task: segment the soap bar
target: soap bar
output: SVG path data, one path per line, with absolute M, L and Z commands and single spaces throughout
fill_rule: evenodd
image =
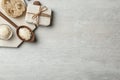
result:
M 32 24 L 36 24 L 38 26 L 42 25 L 43 26 L 49 26 L 51 22 L 51 17 L 52 13 L 51 9 L 46 8 L 48 9 L 47 10 L 43 12 L 41 12 L 42 14 L 46 14 L 50 16 L 46 16 L 40 15 L 36 17 L 39 19 L 33 18 L 34 15 L 40 13 L 40 6 L 41 7 L 45 7 L 43 6 L 38 5 L 28 4 L 27 10 L 25 18 L 25 21 Z

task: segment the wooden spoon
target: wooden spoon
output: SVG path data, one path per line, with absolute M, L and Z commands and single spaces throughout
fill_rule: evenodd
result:
M 19 38 L 23 41 L 28 42 L 33 42 L 35 38 L 35 36 L 31 29 L 28 27 L 24 25 L 22 26 L 18 26 L 11 20 L 0 11 L 0 16 L 3 18 L 12 25 L 16 28 L 16 33 Z M 31 38 L 28 40 L 23 39 L 19 34 L 19 30 L 22 28 L 27 28 L 31 33 Z

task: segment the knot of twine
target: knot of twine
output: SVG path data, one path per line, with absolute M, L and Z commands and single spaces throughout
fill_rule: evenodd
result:
M 39 12 L 37 13 L 32 13 L 28 12 L 29 14 L 33 14 L 32 19 L 35 19 L 37 23 L 38 26 L 40 22 L 39 20 L 39 16 L 48 17 L 49 17 L 51 16 L 42 12 L 44 12 L 48 10 L 49 9 L 45 6 L 41 7 L 40 5 Z

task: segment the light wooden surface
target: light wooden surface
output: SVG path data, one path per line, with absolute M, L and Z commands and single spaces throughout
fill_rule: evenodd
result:
M 120 0 L 41 0 L 41 3 L 47 6 L 53 10 L 54 12 L 54 16 L 53 25 L 50 27 L 45 27 L 41 26 L 35 31 L 37 38 L 37 42 L 32 44 L 26 43 L 19 48 L 17 49 L 1 48 L 0 51 L 0 80 L 120 80 Z

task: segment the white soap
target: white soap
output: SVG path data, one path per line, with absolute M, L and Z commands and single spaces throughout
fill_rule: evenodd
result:
M 48 8 L 46 11 L 42 12 L 43 13 L 49 15 L 50 17 L 41 16 L 37 17 L 39 19 L 34 18 L 36 19 L 33 19 L 33 15 L 39 13 L 40 6 L 31 4 L 28 4 L 27 11 L 25 18 L 25 21 L 29 23 L 36 24 L 38 27 L 40 25 L 45 26 L 49 26 L 51 22 L 51 20 L 52 10 Z M 43 7 L 42 5 L 41 7 Z M 39 23 L 39 24 L 38 25 L 38 23 Z
M 36 24 L 38 22 L 32 18 L 34 14 L 40 13 L 39 12 L 40 6 L 37 6 L 32 4 L 28 4 L 27 11 L 25 19 L 26 22 Z
M 7 40 L 11 38 L 12 36 L 12 32 L 11 28 L 7 25 L 6 24 L 2 24 L 1 26 L 0 24 L 0 39 Z

